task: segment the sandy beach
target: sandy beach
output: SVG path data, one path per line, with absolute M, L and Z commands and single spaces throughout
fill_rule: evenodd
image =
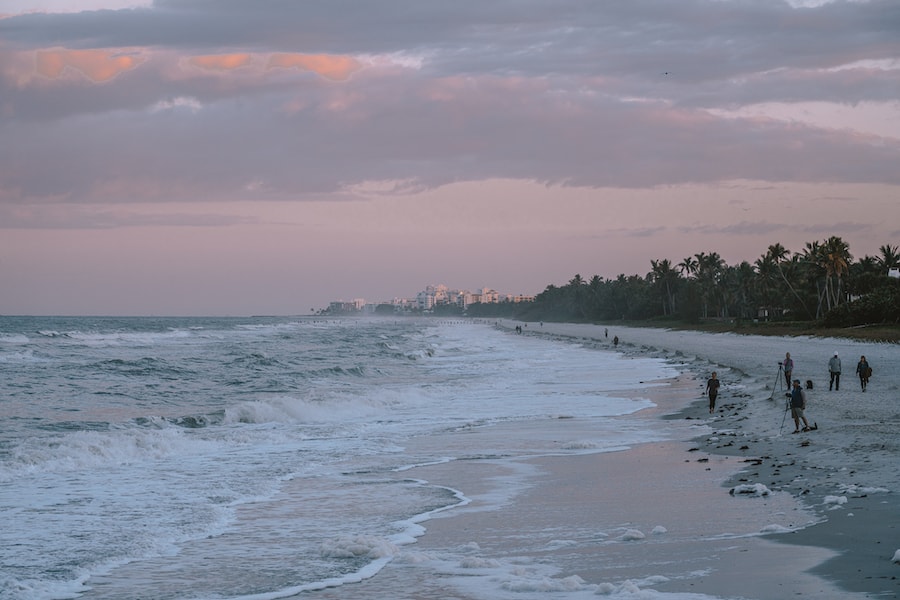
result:
M 820 599 L 895 598 L 900 594 L 900 565 L 893 561 L 900 546 L 900 436 L 900 376 L 894 367 L 900 360 L 900 346 L 836 339 L 764 337 L 633 328 L 505 321 L 500 327 L 523 325 L 523 335 L 557 336 L 583 345 L 613 349 L 613 336 L 620 338 L 617 350 L 627 356 L 653 356 L 677 363 L 684 374 L 666 386 L 645 390 L 657 407 L 643 412 L 682 428 L 684 439 L 646 444 L 626 451 L 538 457 L 520 462 L 452 462 L 413 469 L 412 476 L 465 492 L 471 503 L 433 516 L 424 525 L 427 531 L 375 577 L 358 585 L 319 592 L 324 598 L 514 598 L 520 592 L 561 592 L 573 597 L 774 599 L 803 597 Z M 788 351 L 795 361 L 794 377 L 814 382 L 808 397 L 807 416 L 819 429 L 794 435 L 790 417 L 785 415 L 785 391 L 777 365 Z M 715 369 L 722 383 L 715 415 L 709 415 L 704 389 L 706 378 Z M 828 359 L 837 351 L 842 358 L 841 390 L 828 391 Z M 865 394 L 854 372 L 858 358 L 864 353 L 875 371 Z M 481 568 L 496 572 L 494 590 L 466 589 Z M 418 562 L 438 562 L 445 552 L 468 557 L 440 569 L 420 570 Z M 571 437 L 577 423 L 560 421 L 541 434 Z M 496 511 L 498 490 L 509 489 L 505 481 L 516 481 Z M 442 440 L 432 438 L 421 443 L 440 445 Z
M 629 355 L 659 356 L 683 363 L 686 370 L 696 375 L 696 402 L 668 418 L 705 420 L 712 433 L 693 440 L 691 450 L 749 460 L 741 471 L 724 482 L 724 488 L 761 484 L 771 491 L 787 491 L 811 509 L 818 523 L 787 533 L 771 533 L 765 538 L 803 548 L 791 554 L 795 563 L 777 587 L 793 596 L 803 594 L 797 581 L 804 559 L 815 556 L 817 547 L 832 551 L 835 555 L 809 570 L 846 590 L 874 598 L 900 597 L 900 564 L 891 561 L 900 546 L 900 389 L 900 345 L 869 343 L 845 339 L 801 337 L 773 337 L 566 324 L 530 323 L 523 330 L 533 335 L 556 335 L 611 346 L 613 337 L 619 337 L 618 350 Z M 794 435 L 790 414 L 785 418 L 785 390 L 779 379 L 778 364 L 788 351 L 794 361 L 794 378 L 813 381 L 813 389 L 808 391 L 807 418 L 820 429 Z M 703 390 L 707 376 L 716 369 L 722 384 L 715 415 L 709 415 Z M 842 359 L 842 378 L 840 391 L 829 391 L 828 360 L 836 351 Z M 854 368 L 862 354 L 873 368 L 873 376 L 864 394 Z M 746 593 L 739 596 L 757 598 L 788 596 Z M 729 565 L 730 570 L 746 572 L 747 563 Z M 771 586 L 777 575 L 766 570 L 766 585 Z M 719 593 L 696 584 L 691 590 Z

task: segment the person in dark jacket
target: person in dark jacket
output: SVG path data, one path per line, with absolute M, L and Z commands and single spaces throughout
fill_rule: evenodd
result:
M 718 392 L 720 386 L 720 382 L 717 378 L 717 373 L 712 371 L 711 377 L 707 380 L 706 390 L 709 400 L 709 413 L 713 414 L 715 410 L 715 406 Z
M 871 368 L 864 355 L 863 355 L 857 365 L 856 372 L 859 377 L 862 391 L 865 392 L 870 377 L 872 372 Z

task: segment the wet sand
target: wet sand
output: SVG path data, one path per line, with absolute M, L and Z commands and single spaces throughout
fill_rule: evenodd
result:
M 703 598 L 894 598 L 900 595 L 900 566 L 891 560 L 900 543 L 900 435 L 900 377 L 887 366 L 900 363 L 900 346 L 811 338 L 780 338 L 610 327 L 606 338 L 603 326 L 527 323 L 523 335 L 557 336 L 578 343 L 611 350 L 614 334 L 621 338 L 617 350 L 628 356 L 653 356 L 675 362 L 685 374 L 667 386 L 641 392 L 657 404 L 641 414 L 682 428 L 683 437 L 670 441 L 648 443 L 620 451 L 511 460 L 456 461 L 413 469 L 407 475 L 465 492 L 470 503 L 435 515 L 423 524 L 427 531 L 370 581 L 316 594 L 326 598 L 497 598 L 502 594 L 558 592 L 567 597 Z M 788 350 L 794 356 L 797 378 L 814 380 L 806 414 L 820 429 L 795 435 L 785 412 L 784 388 L 776 365 Z M 828 393 L 827 361 L 836 349 L 845 360 L 842 390 Z M 710 371 L 717 370 L 722 383 L 716 413 L 710 416 L 702 389 Z M 864 395 L 852 373 L 860 353 L 868 356 L 876 373 Z M 584 424 L 563 421 L 539 424 L 542 435 L 566 439 Z M 421 440 L 422 444 L 441 445 L 442 439 Z M 765 490 L 764 494 L 741 494 L 741 490 Z M 496 429 L 478 435 L 503 435 Z

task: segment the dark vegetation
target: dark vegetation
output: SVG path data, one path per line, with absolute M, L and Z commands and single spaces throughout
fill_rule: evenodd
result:
M 650 272 L 643 276 L 622 274 L 612 280 L 595 275 L 587 281 L 577 274 L 564 286 L 550 285 L 530 303 L 475 304 L 468 307 L 468 316 L 484 318 L 511 318 L 532 321 L 626 323 L 632 326 L 642 325 L 779 335 L 827 335 L 891 341 L 900 341 L 900 278 L 888 276 L 889 271 L 900 267 L 898 246 L 881 245 L 879 257 L 865 256 L 855 262 L 846 241 L 834 236 L 822 242 L 806 243 L 802 251 L 791 253 L 780 244 L 771 245 L 756 262 L 727 265 L 717 252 L 701 252 L 674 264 L 668 259 L 652 260 Z

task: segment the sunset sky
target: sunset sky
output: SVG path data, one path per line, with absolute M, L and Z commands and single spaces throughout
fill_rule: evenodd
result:
M 534 294 L 579 275 L 647 274 L 652 260 L 716 251 L 730 264 L 757 259 L 774 242 L 798 252 L 808 242 L 841 235 L 856 259 L 900 240 L 900 1 L 667 0 L 312 0 L 4 0 L 0 5 L 0 314 L 161 315 L 307 314 L 337 299 L 392 300 L 440 283 L 456 288 L 492 287 L 508 294 Z

